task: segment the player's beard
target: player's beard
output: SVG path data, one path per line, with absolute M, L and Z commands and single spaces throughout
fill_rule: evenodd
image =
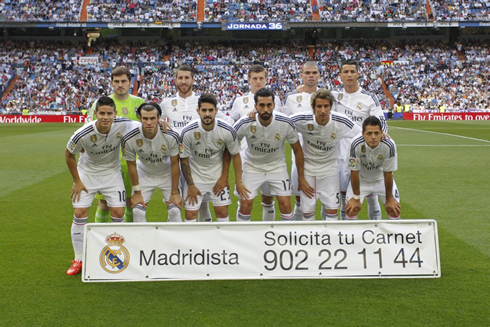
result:
M 177 85 L 177 88 L 180 93 L 185 94 L 189 93 L 191 91 L 192 85 L 187 85 L 183 86 Z
M 268 121 L 272 116 L 272 113 L 259 113 L 259 117 L 264 121 Z
M 212 117 L 204 117 L 206 118 L 202 119 L 202 123 L 207 126 L 209 126 L 213 124 L 215 120 L 213 117 L 208 123 L 207 120 L 204 119 L 209 119 Z

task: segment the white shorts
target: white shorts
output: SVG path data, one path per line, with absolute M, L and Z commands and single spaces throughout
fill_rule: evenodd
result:
M 72 202 L 74 208 L 89 208 L 93 201 L 95 194 L 99 192 L 104 195 L 105 198 L 109 207 L 126 207 L 126 193 L 123 179 L 120 172 L 109 175 L 87 175 L 79 172 L 80 179 L 90 193 L 83 191 L 81 192 L 80 201 L 76 202 Z
M 349 186 L 350 182 L 350 175 L 351 171 L 347 167 L 344 159 L 339 159 L 340 179 L 340 188 L 341 192 L 346 192 Z
M 163 196 L 163 202 L 167 202 L 171 195 L 172 180 L 171 175 L 163 176 L 150 176 L 138 171 L 139 183 L 141 189 L 141 193 L 145 203 L 149 202 L 153 193 L 157 189 L 161 189 Z M 134 189 L 133 192 L 134 195 Z
M 301 210 L 305 215 L 315 213 L 317 200 L 319 200 L 323 205 L 325 209 L 334 210 L 339 209 L 340 199 L 340 192 L 339 185 L 340 183 L 338 174 L 331 176 L 320 176 L 316 177 L 310 176 L 305 176 L 305 178 L 312 188 L 313 187 L 315 190 L 315 197 L 311 198 L 307 197 L 302 191 L 300 192 L 301 200 Z
M 231 203 L 231 198 L 228 186 L 227 186 L 218 197 L 213 192 L 213 188 L 215 184 L 203 184 L 195 183 L 195 186 L 198 188 L 202 195 L 197 197 L 198 203 L 192 205 L 185 200 L 187 197 L 188 191 L 188 187 L 186 182 L 183 188 L 183 192 L 184 206 L 185 210 L 194 211 L 199 210 L 202 202 L 212 201 L 214 207 L 225 206 L 229 206 Z
M 361 204 L 366 196 L 375 195 L 379 196 L 384 205 L 386 201 L 385 190 L 385 184 L 384 180 L 380 180 L 372 182 L 368 181 L 360 180 L 360 201 Z M 393 180 L 393 184 L 392 193 L 393 197 L 400 203 L 400 199 L 399 192 L 397 188 L 395 180 Z M 353 194 L 352 188 L 350 184 L 349 185 L 347 191 L 346 197 L 346 201 L 349 201 Z
M 268 185 L 270 193 L 268 194 L 263 193 L 264 195 L 291 196 L 291 185 L 290 178 L 287 171 L 276 173 L 251 173 L 243 172 L 242 179 L 244 183 L 248 190 L 250 190 L 249 199 L 255 198 L 258 194 L 259 187 L 262 192 L 262 186 Z

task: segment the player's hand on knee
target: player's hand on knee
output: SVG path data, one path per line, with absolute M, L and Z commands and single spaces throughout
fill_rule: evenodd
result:
M 399 217 L 401 212 L 401 208 L 400 203 L 394 198 L 390 198 L 392 199 L 387 200 L 385 204 L 385 209 L 388 214 L 389 215 L 393 217 Z
M 77 202 L 79 201 L 81 196 L 81 192 L 84 191 L 88 194 L 88 190 L 81 181 L 78 182 L 74 182 L 74 183 L 71 190 L 71 198 L 73 202 Z
M 146 203 L 145 203 L 143 198 L 141 194 L 137 192 L 135 192 L 131 198 L 131 208 L 133 208 L 137 205 L 139 204 L 144 208 L 146 207 Z
M 176 193 L 171 195 L 168 202 L 167 201 L 167 205 L 168 207 L 171 203 L 175 205 L 180 208 L 181 208 L 182 204 L 182 198 L 179 193 Z
M 242 199 L 248 199 L 250 194 L 250 190 L 248 190 L 243 182 L 237 182 L 236 185 L 236 189 L 238 194 L 241 200 Z
M 315 194 L 315 191 L 304 178 L 298 178 L 298 190 L 303 192 L 308 198 L 313 198 Z
M 347 215 L 352 216 L 357 216 L 359 212 L 360 212 L 362 207 L 359 200 L 358 200 L 351 198 L 347 203 L 345 208 Z
M 202 195 L 199 189 L 194 185 L 190 185 L 188 189 L 187 199 L 186 197 L 185 201 L 187 202 L 191 205 L 197 204 L 198 202 L 198 196 L 202 196 Z

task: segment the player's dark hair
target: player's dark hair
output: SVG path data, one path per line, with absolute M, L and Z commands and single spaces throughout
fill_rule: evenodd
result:
M 111 81 L 113 80 L 115 76 L 117 76 L 126 75 L 131 82 L 131 73 L 126 67 L 118 66 L 120 67 L 116 67 L 111 73 Z
M 101 97 L 97 100 L 95 110 L 97 112 L 100 106 L 108 106 L 112 107 L 115 112 L 116 110 L 116 105 L 112 98 L 104 96 L 105 97 Z
M 327 100 L 330 102 L 330 106 L 332 106 L 335 100 L 331 92 L 328 90 L 324 88 L 320 88 L 322 89 L 319 89 L 313 93 L 310 99 L 310 104 L 313 110 L 315 107 L 316 103 L 316 99 L 322 99 Z
M 144 102 L 146 103 L 142 103 L 136 110 L 136 112 L 137 116 L 141 116 L 141 110 L 150 111 L 157 109 L 157 116 L 160 117 L 162 113 L 162 110 L 158 103 L 152 102 Z
M 258 73 L 265 72 L 265 76 L 267 80 L 268 74 L 266 68 L 261 65 L 256 64 L 251 66 L 248 72 L 248 76 L 250 79 L 251 73 Z
M 343 62 L 342 63 L 340 69 L 341 72 L 343 68 L 346 65 L 354 65 L 356 67 L 356 71 L 359 72 L 359 65 L 357 61 L 355 60 L 347 60 Z
M 192 67 L 188 65 L 181 65 L 183 66 L 179 66 L 176 70 L 175 76 L 177 77 L 180 71 L 186 71 L 190 72 L 192 78 L 193 76 L 194 78 L 194 71 Z
M 254 98 L 255 103 L 259 102 L 258 101 L 258 97 L 271 97 L 272 99 L 273 104 L 274 102 L 274 97 L 275 99 L 274 93 L 270 90 L 266 88 L 261 88 L 255 93 Z
M 382 125 L 380 119 L 374 116 L 368 116 L 363 122 L 362 126 L 362 130 L 365 131 L 367 126 L 379 126 L 380 130 L 382 130 Z
M 216 97 L 212 94 L 208 93 L 205 93 L 201 95 L 198 100 L 198 107 L 200 110 L 202 103 L 208 103 L 213 105 L 216 110 L 217 106 L 217 101 Z

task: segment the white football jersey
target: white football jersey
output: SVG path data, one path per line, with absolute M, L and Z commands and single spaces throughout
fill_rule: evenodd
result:
M 138 171 L 150 176 L 167 176 L 171 174 L 170 157 L 175 156 L 179 154 L 180 136 L 176 131 L 169 130 L 165 133 L 159 126 L 160 130 L 153 139 L 148 139 L 144 136 L 141 123 L 124 135 L 122 139 L 122 152 L 124 160 L 132 161 L 136 161 Z
M 197 112 L 199 95 L 193 92 L 189 97 L 183 98 L 176 94 L 171 97 L 164 99 L 161 104 L 162 112 L 162 119 L 167 118 L 171 128 L 179 133 L 181 133 L 186 126 L 192 121 L 200 118 Z M 220 111 L 219 110 L 216 117 L 232 125 L 233 121 L 227 115 Z
M 255 109 L 255 105 L 254 94 L 249 91 L 246 95 L 237 97 L 234 101 L 231 109 L 230 116 L 235 122 L 241 118 L 247 116 L 248 113 Z M 274 99 L 275 109 L 276 112 L 281 110 L 281 105 L 280 98 L 276 95 Z
M 353 140 L 346 163 L 348 169 L 360 172 L 360 179 L 367 181 L 374 181 L 383 180 L 384 178 L 383 172 L 393 172 L 397 170 L 397 155 L 395 142 L 391 139 L 383 139 L 375 149 L 369 147 L 362 136 L 361 136 Z
M 98 131 L 96 127 L 96 120 L 79 128 L 71 137 L 67 145 L 68 151 L 73 154 L 78 154 L 83 149 L 78 162 L 78 170 L 87 175 L 108 175 L 116 173 L 121 171 L 119 151 L 122 137 L 135 124 L 132 120 L 122 117 L 115 118 L 110 130 L 107 134 L 103 134 Z
M 221 175 L 223 163 L 223 153 L 226 147 L 232 156 L 240 152 L 240 147 L 236 133 L 232 126 L 219 119 L 215 119 L 215 125 L 213 130 L 209 131 L 204 130 L 200 119 L 190 123 L 182 132 L 181 136 L 182 144 L 180 154 L 180 158 L 189 158 L 192 177 L 195 183 L 209 184 L 217 181 Z
M 333 111 L 342 113 L 347 116 L 356 124 L 362 128 L 362 124 L 365 119 L 370 116 L 375 116 L 380 119 L 382 126 L 382 130 L 387 133 L 388 127 L 381 107 L 376 95 L 359 88 L 359 90 L 353 93 L 331 91 L 336 100 L 332 107 Z M 347 156 L 351 142 L 351 140 L 344 140 L 339 143 L 341 155 L 341 159 L 343 159 Z
M 309 112 L 294 114 L 291 119 L 295 125 L 297 132 L 302 135 L 302 144 L 304 155 L 304 164 L 305 174 L 311 176 L 331 176 L 339 173 L 339 165 L 338 161 L 340 153 L 337 145 L 341 139 L 351 139 L 361 134 L 362 129 L 351 121 L 347 116 L 339 113 L 331 112 L 329 122 L 324 126 L 320 125 L 316 122 L 314 114 Z
M 353 122 L 362 127 L 362 123 L 368 116 L 375 116 L 381 120 L 382 126 L 382 130 L 387 133 L 388 127 L 381 107 L 376 95 L 359 88 L 359 90 L 353 93 L 348 93 L 344 91 L 339 92 L 335 91 L 331 91 L 336 101 L 333 105 L 332 110 L 344 114 L 350 118 Z
M 287 171 L 286 161 L 284 153 L 286 141 L 291 144 L 298 142 L 298 135 L 290 118 L 280 113 L 273 111 L 272 120 L 269 126 L 263 126 L 258 119 L 258 113 L 255 121 L 245 116 L 235 123 L 234 127 L 241 142 L 245 138 L 247 146 L 243 153 L 242 163 L 244 172 L 257 173 L 265 173 L 263 172 L 273 173 Z
M 282 109 L 282 113 L 289 116 L 299 113 L 312 112 L 311 104 L 310 102 L 312 93 L 303 92 L 299 93 L 296 91 L 288 94 L 285 104 Z

